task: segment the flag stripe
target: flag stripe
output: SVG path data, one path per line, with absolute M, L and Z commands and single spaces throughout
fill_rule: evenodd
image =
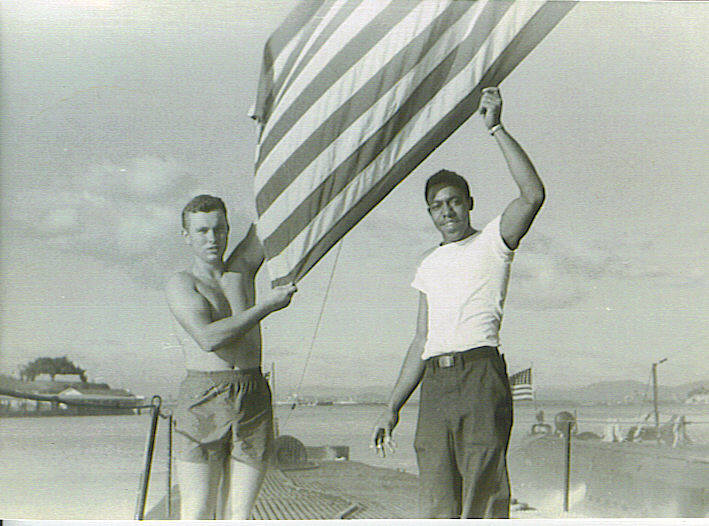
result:
M 293 243 L 279 256 L 270 256 L 269 266 L 277 282 L 285 283 L 294 278 L 296 282 L 329 248 L 327 244 L 338 237 L 326 233 L 330 227 L 341 236 L 350 228 L 437 146 L 461 124 L 467 119 L 479 100 L 481 86 L 493 85 L 508 73 L 507 68 L 512 63 L 502 54 L 492 65 L 473 91 L 452 111 L 440 122 L 430 129 L 416 149 L 401 148 L 407 154 L 389 171 L 379 170 L 386 180 L 373 183 L 373 188 L 366 193 L 368 186 L 357 180 L 357 187 L 364 195 L 358 203 L 354 199 L 349 211 L 342 204 L 341 196 L 331 202 L 332 206 L 325 206 L 307 230 L 295 235 Z M 447 102 L 454 99 L 451 94 L 442 89 L 432 100 Z M 415 134 L 410 129 L 403 129 L 401 135 L 410 141 Z M 379 167 L 375 165 L 361 178 L 370 177 Z M 527 43 L 529 49 L 542 37 L 540 36 L 533 42 Z M 439 108 L 433 108 L 432 112 L 447 113 Z M 518 49 L 520 44 L 513 41 L 512 49 Z M 294 272 L 287 272 L 287 268 L 300 269 Z M 467 92 L 469 83 L 460 88 Z M 298 254 L 304 254 L 303 261 L 299 261 Z M 325 232 L 322 239 L 318 238 L 320 232 Z M 260 230 L 259 234 L 262 239 L 266 238 Z M 422 125 L 429 126 L 424 118 Z M 285 276 L 279 280 L 275 276 Z M 518 16 L 514 12 L 510 16 Z M 259 228 L 263 225 L 259 221 Z M 528 34 L 525 39 L 531 38 Z
M 440 48 L 433 49 L 426 68 L 417 68 L 411 73 L 426 75 L 421 83 L 407 77 L 390 96 L 380 98 L 373 107 L 329 145 L 316 164 L 309 166 L 299 179 L 300 186 L 289 189 L 288 195 L 283 196 L 280 203 L 274 207 L 275 211 L 265 215 L 262 228 L 264 234 L 270 235 L 272 230 L 264 226 L 268 224 L 276 225 L 285 220 L 284 212 L 289 211 L 288 202 L 299 202 L 309 195 L 312 202 L 327 203 L 320 195 L 312 196 L 313 188 L 311 174 L 323 174 L 324 181 L 320 183 L 320 192 L 327 189 L 326 185 L 340 174 L 345 178 L 341 180 L 344 185 L 375 157 L 398 135 L 403 136 L 399 131 L 428 101 L 431 94 L 436 94 L 447 81 L 462 70 L 470 61 L 471 57 L 485 40 L 485 35 L 474 25 L 472 35 L 461 44 L 457 38 L 452 44 L 460 44 L 447 52 L 447 57 L 441 60 L 437 54 Z M 378 131 L 362 133 L 361 129 L 367 127 L 371 123 L 384 123 Z M 494 14 L 502 4 L 498 2 L 491 2 L 489 13 Z M 298 166 L 287 165 L 289 174 L 304 171 Z M 472 83 L 470 77 L 460 80 L 464 85 L 464 94 Z M 264 213 L 263 201 L 260 201 L 260 214 Z M 457 52 L 461 48 L 468 53 L 462 55 Z M 328 174 L 327 169 L 334 166 L 333 173 Z M 471 28 L 467 25 L 464 29 L 469 33 Z M 481 17 L 477 22 L 483 22 L 486 17 Z M 429 73 L 430 66 L 436 67 Z M 499 15 L 491 18 L 497 21 Z M 333 191 L 342 189 L 341 185 Z M 370 136 L 362 142 L 364 136 Z
M 373 28 L 387 23 L 386 16 L 391 16 L 392 6 L 396 4 L 396 0 L 392 0 L 388 7 L 385 2 L 377 3 L 380 13 L 370 9 L 364 0 L 350 1 L 345 0 L 345 4 L 331 23 L 332 29 L 318 39 L 317 46 L 308 50 L 306 59 L 293 69 L 288 82 L 280 91 L 280 98 L 287 94 L 291 99 L 289 104 L 284 104 L 285 113 L 272 120 L 274 128 L 269 129 L 269 138 L 275 140 L 273 144 L 267 146 L 264 157 L 302 115 L 304 111 L 318 98 L 311 95 L 318 91 L 317 83 L 323 83 L 329 86 L 353 64 L 358 60 L 349 60 L 348 53 L 360 56 L 373 42 L 369 39 L 363 39 L 361 34 L 370 34 Z M 314 59 L 314 63 L 306 72 L 304 67 Z M 343 28 L 333 39 L 335 30 Z M 329 81 L 323 82 L 322 77 Z
M 302 142 L 311 143 L 308 147 L 315 148 L 314 142 L 321 136 L 317 133 L 319 129 L 327 133 L 324 138 L 328 143 L 338 147 L 339 163 L 346 157 L 339 149 L 344 135 L 356 137 L 357 145 L 366 136 L 376 130 L 377 123 L 392 113 L 405 97 L 438 62 L 438 56 L 445 56 L 453 46 L 452 37 L 442 43 L 437 41 L 414 70 L 404 69 L 409 63 L 399 64 L 393 60 L 402 49 L 406 48 L 407 41 L 416 39 L 417 34 L 424 31 L 426 27 L 416 28 L 414 22 L 405 19 L 386 37 L 375 44 L 367 54 L 356 66 L 351 68 L 326 91 L 287 132 L 278 147 L 267 156 L 257 172 L 255 184 L 257 193 L 267 182 L 271 173 L 278 170 L 296 150 Z M 383 115 L 375 115 L 368 108 L 373 104 L 385 105 L 389 109 Z M 392 101 L 392 93 L 385 92 L 384 87 L 396 86 L 398 82 L 406 86 L 393 94 L 400 98 Z M 361 105 L 362 110 L 350 110 L 358 121 L 348 120 L 348 105 L 355 104 Z M 317 169 L 324 179 L 333 166 L 328 169 Z M 404 52 L 413 54 L 418 50 L 415 46 Z M 293 176 L 298 175 L 304 168 L 299 167 Z M 347 155 L 352 152 L 351 148 L 344 151 Z M 342 93 L 351 94 L 348 100 Z M 339 109 L 342 104 L 347 107 Z M 376 90 L 381 84 L 381 90 Z
M 321 231 L 315 228 L 308 232 L 302 232 L 287 249 L 291 249 L 291 253 L 286 252 L 273 257 L 269 262 L 269 269 L 272 274 L 272 285 L 279 285 L 297 282 L 320 258 L 324 256 L 334 243 L 350 230 L 353 226 L 439 145 L 451 133 L 464 122 L 467 117 L 455 110 L 430 129 L 416 146 L 408 150 L 390 170 L 380 179 L 352 206 L 344 211 L 343 215 L 327 229 L 318 240 L 312 232 Z M 480 93 L 478 89 L 475 98 L 479 100 Z M 304 253 L 303 258 L 298 258 L 298 253 Z M 291 264 L 289 260 L 296 263 Z
M 334 7 L 341 4 L 343 0 L 327 0 L 306 24 L 298 35 L 294 45 L 288 49 L 288 54 L 284 54 L 281 67 L 273 74 L 273 87 L 268 97 L 267 102 L 269 110 L 278 113 L 280 107 L 278 102 L 283 93 L 282 87 L 289 79 L 293 70 L 303 58 L 304 50 L 313 44 L 313 43 L 325 28 L 332 15 L 338 11 Z M 270 113 L 265 129 L 269 125 L 275 113 Z M 267 128 L 263 131 L 267 134 Z
M 257 228 L 264 245 L 273 284 L 296 282 L 355 224 L 476 110 L 482 87 L 498 84 L 575 5 L 569 2 L 515 2 L 510 10 L 510 2 L 491 0 L 489 8 L 485 1 L 445 3 L 417 2 L 406 18 L 377 18 L 392 6 L 371 0 L 362 0 L 357 8 L 343 10 L 340 2 L 326 4 L 305 24 L 309 31 L 290 31 L 297 44 L 285 43 L 273 58 L 278 64 L 279 88 L 274 89 L 273 77 L 262 75 L 256 114 L 261 120 L 256 184 L 259 218 Z M 369 17 L 354 16 L 363 5 Z M 533 393 L 518 391 L 518 396 L 533 396 Z M 450 19 L 434 28 L 436 20 Z
M 458 104 L 437 123 L 429 128 L 419 141 L 411 148 L 406 151 L 384 176 L 374 183 L 370 189 L 352 206 L 344 211 L 343 215 L 318 239 L 314 239 L 314 232 L 322 231 L 315 224 L 313 230 L 300 233 L 292 245 L 286 248 L 293 252 L 281 254 L 272 258 L 269 263 L 274 285 L 279 285 L 297 282 L 329 249 L 339 239 L 347 232 L 409 173 L 466 120 L 479 99 L 482 85 L 492 85 L 496 79 L 492 71 L 489 71 L 474 90 Z M 298 253 L 305 253 L 301 259 L 296 258 Z M 445 99 L 445 92 L 440 96 Z M 289 260 L 296 262 L 289 265 Z M 501 68 L 493 68 L 499 72 Z M 327 206 L 323 211 L 328 212 Z
M 288 14 L 287 18 L 271 36 L 265 45 L 262 67 L 262 73 L 258 88 L 257 99 L 254 112 L 251 116 L 260 122 L 264 122 L 269 119 L 274 95 L 277 91 L 277 84 L 275 79 L 281 75 L 284 67 L 287 71 L 288 64 L 295 60 L 299 53 L 299 46 L 305 42 L 304 36 L 312 23 L 315 13 L 325 4 L 325 0 L 305 0 Z
M 353 37 L 385 8 L 388 2 L 384 1 L 373 4 L 365 0 L 360 10 L 355 9 L 351 15 L 345 20 L 336 37 L 328 41 L 323 52 L 318 54 L 314 63 L 308 68 L 304 70 L 297 76 L 292 84 L 289 83 L 289 89 L 282 89 L 285 82 L 290 79 L 296 67 L 295 63 L 290 64 L 288 70 L 284 72 L 283 79 L 278 84 L 274 94 L 278 101 L 275 106 L 274 112 L 266 125 L 266 136 L 270 135 L 270 130 L 279 120 L 282 113 L 286 111 L 294 103 L 295 99 L 304 89 L 307 85 L 327 64 L 330 58 L 346 45 L 349 39 Z M 312 35 L 309 42 L 314 40 L 314 31 Z M 258 159 L 262 161 L 262 155 Z M 321 19 L 326 18 L 321 15 Z
M 311 41 L 318 25 L 313 19 L 304 28 L 304 34 L 310 35 L 310 39 L 304 35 L 296 53 L 292 54 L 276 82 L 272 82 L 273 87 L 264 99 L 267 111 L 273 110 L 273 114 L 269 114 L 267 119 L 260 121 L 262 125 L 256 152 L 256 182 L 260 173 L 259 168 L 263 158 L 261 154 L 263 136 L 268 138 L 270 128 L 278 119 L 279 113 L 286 111 L 292 101 L 292 97 L 300 91 L 292 87 L 288 90 L 281 89 L 284 83 L 288 79 L 297 61 L 298 56 L 306 44 Z M 357 24 L 366 24 L 366 20 L 361 17 L 353 19 L 349 17 L 347 23 L 350 29 Z M 313 67 L 306 69 L 308 79 L 322 68 L 322 64 L 318 67 Z M 335 0 L 331 0 L 321 9 L 321 13 L 328 12 Z M 334 45 L 342 46 L 348 40 L 337 38 Z M 376 2 L 377 9 L 382 9 L 384 2 Z M 322 20 L 325 16 L 316 14 L 315 19 Z M 301 82 L 305 75 L 303 73 L 297 80 Z M 364 11 L 372 16 L 373 10 Z M 322 58 L 318 56 L 318 61 L 322 63 Z M 274 103 L 274 99 L 278 99 L 278 103 Z M 288 100 L 283 100 L 284 96 Z M 334 46 L 330 44 L 329 48 Z
M 314 16 L 309 29 L 295 61 L 289 62 L 288 68 L 283 69 L 276 84 L 274 110 L 269 126 L 276 120 L 276 115 L 292 102 L 287 100 L 284 105 L 280 99 L 289 93 L 285 86 L 290 85 L 294 78 L 294 72 L 300 70 L 300 66 L 309 59 L 309 52 L 323 43 L 332 35 L 333 19 L 342 22 L 348 18 L 339 19 L 338 14 L 347 11 L 347 5 L 357 6 L 357 2 L 350 4 L 345 0 L 328 0 L 327 4 Z M 325 41 L 320 40 L 325 34 Z M 313 67 L 307 70 L 312 71 Z
M 296 208 L 275 206 L 277 212 L 287 210 L 291 214 L 286 218 L 269 219 L 266 213 L 262 230 L 266 253 L 272 255 L 280 253 L 302 229 L 306 228 L 323 206 L 335 197 L 393 142 L 406 135 L 399 132 L 415 117 L 426 118 L 430 112 L 424 111 L 432 100 L 440 99 L 443 87 L 453 82 L 449 90 L 453 98 L 442 102 L 439 106 L 445 108 L 444 113 L 450 110 L 460 98 L 455 92 L 466 94 L 470 86 L 480 82 L 471 82 L 475 62 L 488 59 L 486 52 L 476 56 L 487 40 L 488 35 L 478 29 L 478 23 L 482 23 L 482 27 L 490 27 L 489 17 L 495 21 L 500 19 L 501 3 L 490 2 L 491 9 L 485 11 L 486 16 L 475 18 L 475 25 L 467 38 L 457 46 L 438 65 L 413 91 L 407 99 L 376 133 L 370 136 L 313 191 L 305 198 L 298 196 Z M 468 118 L 474 110 L 475 105 L 467 110 L 463 120 Z M 268 228 L 268 223 L 277 225 L 272 234 Z M 289 202 L 291 196 L 285 196 L 284 201 Z M 438 94 L 431 100 L 431 93 Z M 392 151 L 398 147 L 395 141 Z
M 384 102 L 381 93 L 387 93 L 402 80 L 403 73 L 408 73 L 425 58 L 425 51 L 437 35 L 442 33 L 442 29 L 456 22 L 464 12 L 460 6 L 469 7 L 469 2 L 453 4 L 371 77 L 365 82 L 356 76 L 353 81 L 359 80 L 364 83 L 354 94 L 328 117 L 301 143 L 294 143 L 293 151 L 284 162 L 282 157 L 285 152 L 279 152 L 280 159 L 274 159 L 278 166 L 257 194 L 257 208 L 261 214 L 283 191 L 300 174 L 323 152 L 338 139 L 333 139 L 333 129 L 349 130 L 353 123 L 367 112 L 379 101 Z M 312 110 L 302 119 L 304 127 L 316 125 L 310 117 L 310 113 L 318 113 Z M 292 127 L 290 132 L 297 135 L 301 131 L 299 122 L 297 127 Z M 415 73 L 423 75 L 426 71 L 419 68 Z M 351 82 L 349 78 L 344 77 L 343 82 Z M 317 93 L 317 91 L 308 89 L 308 93 Z M 439 41 L 434 54 L 441 46 Z
M 513 401 L 528 400 L 534 400 L 534 392 L 532 384 L 532 371 L 531 367 L 516 373 L 509 377 L 512 393 Z
M 368 51 L 388 33 L 391 28 L 407 15 L 409 11 L 418 5 L 413 1 L 402 4 L 394 0 L 379 13 L 366 9 L 368 4 L 360 7 L 372 19 L 363 18 L 361 13 L 347 13 L 352 16 L 347 25 L 347 31 L 356 33 L 350 38 L 343 38 L 338 33 L 336 41 L 329 43 L 322 56 L 318 57 L 318 68 L 309 70 L 301 76 L 302 68 L 295 68 L 291 78 L 299 77 L 299 85 L 293 85 L 292 81 L 281 90 L 284 111 L 282 115 L 273 116 L 265 133 L 265 137 L 261 147 L 259 165 L 288 131 L 321 96 L 329 88 L 353 66 L 357 64 Z M 400 9 L 402 5 L 407 6 L 407 10 Z
M 297 6 L 289 12 L 283 23 L 272 33 L 267 42 L 266 48 L 267 48 L 269 57 L 272 57 L 274 61 L 277 60 L 283 50 L 292 43 L 296 36 L 300 33 L 302 29 L 321 7 L 325 3 L 324 0 L 300 0 Z M 265 72 L 268 74 L 273 74 L 272 63 Z

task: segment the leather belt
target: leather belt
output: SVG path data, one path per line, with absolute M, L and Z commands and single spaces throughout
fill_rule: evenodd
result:
M 426 360 L 426 364 L 435 368 L 449 368 L 472 360 L 491 357 L 495 357 L 499 355 L 498 348 L 486 346 L 473 348 L 465 351 L 440 355 L 432 357 Z

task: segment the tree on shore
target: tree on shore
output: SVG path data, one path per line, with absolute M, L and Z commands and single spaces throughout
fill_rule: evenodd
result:
M 44 374 L 48 374 L 53 381 L 56 375 L 61 374 L 77 374 L 82 382 L 87 382 L 86 371 L 73 363 L 65 356 L 61 357 L 43 357 L 37 358 L 24 366 L 20 370 L 20 375 L 22 380 L 28 381 L 32 381 L 39 375 Z

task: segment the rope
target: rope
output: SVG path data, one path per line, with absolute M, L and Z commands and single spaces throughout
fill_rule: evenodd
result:
M 304 365 L 295 392 L 299 393 L 304 379 L 308 364 L 310 360 L 319 329 L 323 316 L 326 304 L 332 284 L 335 271 L 343 245 L 342 239 L 338 245 L 334 261 L 332 266 L 331 271 L 321 306 L 320 311 L 314 330 Z M 287 415 L 284 423 L 284 427 L 287 426 L 290 417 L 295 408 L 295 405 L 293 405 Z

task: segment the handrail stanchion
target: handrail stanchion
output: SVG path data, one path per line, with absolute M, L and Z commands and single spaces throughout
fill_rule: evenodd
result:
M 173 418 L 172 414 L 168 414 L 168 444 L 167 489 L 167 512 L 168 518 L 172 518 L 172 466 L 173 444 Z
M 571 448 L 571 436 L 573 424 L 573 421 L 568 421 L 565 431 L 565 462 L 564 485 L 564 495 L 563 508 L 564 512 L 569 512 L 569 500 L 570 478 Z
M 151 398 L 151 420 L 150 427 L 146 442 L 144 461 L 144 468 L 141 475 L 139 492 L 136 504 L 135 515 L 135 520 L 143 520 L 147 494 L 152 461 L 158 421 L 160 414 L 161 398 L 156 395 Z

